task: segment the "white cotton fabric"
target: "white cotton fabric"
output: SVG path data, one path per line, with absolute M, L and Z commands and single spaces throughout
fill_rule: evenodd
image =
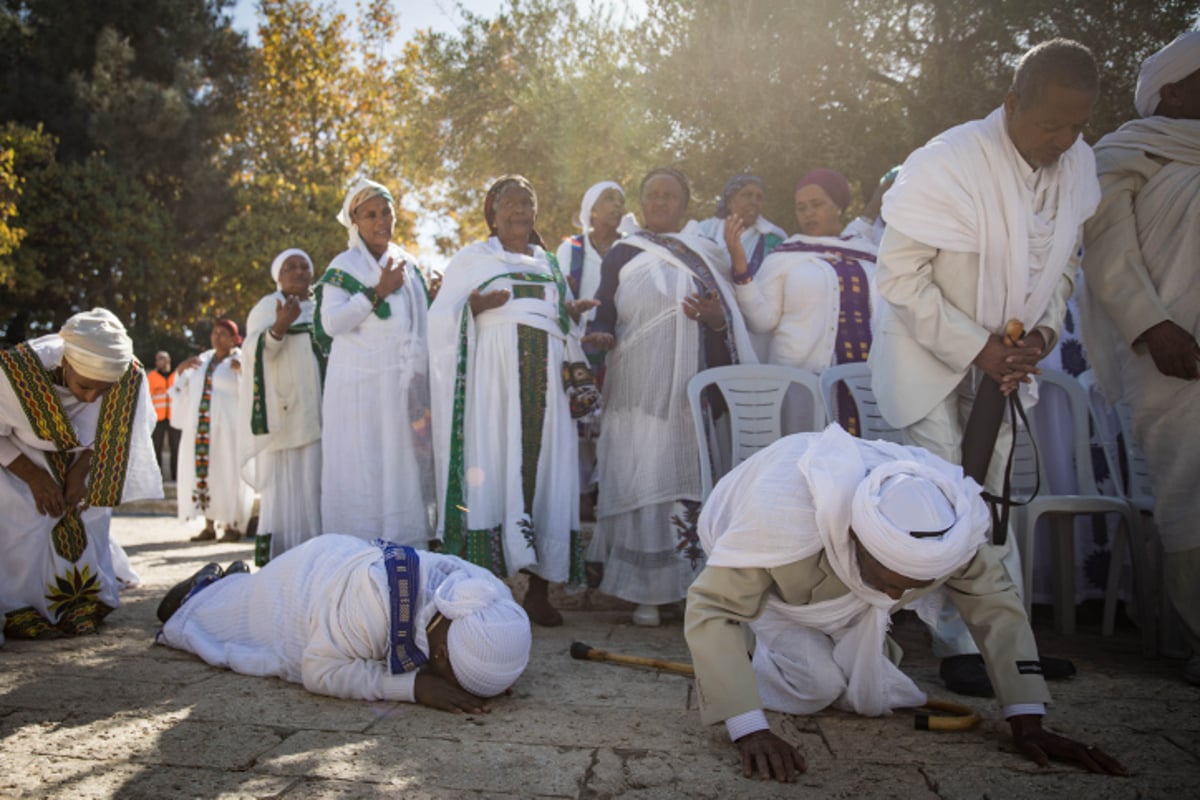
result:
M 462 688 L 480 697 L 494 697 L 514 684 L 528 664 L 532 638 L 528 617 L 505 586 L 492 578 L 472 577 L 463 571 L 448 577 L 438 588 L 434 600 L 438 610 L 451 622 L 447 635 L 447 645 L 452 669 Z
M 278 341 L 269 332 L 275 321 L 277 305 L 286 299 L 280 290 L 262 298 L 248 316 L 241 383 L 239 390 L 239 462 L 244 480 L 260 493 L 259 533 L 271 534 L 271 557 L 323 532 L 321 517 L 321 414 L 322 392 L 319 366 L 308 334 L 286 335 Z M 258 341 L 263 343 L 264 397 L 268 434 L 253 434 L 251 424 Z M 312 323 L 315 303 L 311 299 L 302 301 L 296 324 Z
M 413 702 L 416 671 L 392 675 L 389 666 L 390 628 L 389 591 L 383 552 L 375 545 L 355 537 L 330 533 L 308 541 L 273 560 L 257 573 L 230 575 L 194 595 L 166 622 L 157 641 L 195 654 L 208 663 L 248 675 L 273 676 L 304 685 L 311 692 L 345 698 Z M 427 626 L 438 609 L 434 598 L 441 584 L 461 573 L 474 579 L 494 581 L 501 596 L 509 590 L 482 569 L 450 556 L 419 552 L 419 587 L 414 612 L 414 643 L 428 654 Z
M 599 287 L 601 276 L 601 266 L 603 257 L 594 247 L 589 236 L 585 234 L 583 238 L 583 261 L 576 299 L 593 299 Z M 561 242 L 556 252 L 556 259 L 565 277 L 570 275 L 572 263 L 572 244 L 569 238 Z M 594 317 L 597 310 L 591 309 L 581 316 L 580 324 L 586 326 Z
M 578 214 L 573 221 L 576 227 L 580 228 L 585 235 L 591 230 L 591 213 L 595 204 L 606 189 L 614 189 L 625 197 L 624 191 L 620 185 L 613 181 L 601 181 L 591 186 L 584 194 Z
M 215 354 L 215 349 L 200 354 L 197 367 L 178 373 L 169 391 L 171 396 L 171 425 L 181 430 L 177 483 L 178 518 L 182 521 L 200 517 L 244 531 L 251 515 L 254 490 L 243 480 L 239 455 L 239 437 L 240 429 L 238 409 L 241 378 L 232 368 L 233 361 L 244 359 L 241 348 L 234 348 L 213 370 L 209 414 L 208 508 L 202 508 L 192 495 L 198 489 L 195 462 L 195 442 L 206 371 Z
M 766 363 L 798 367 L 818 374 L 836 363 L 837 332 L 840 309 L 840 290 L 836 271 L 821 253 L 782 252 L 777 249 L 768 255 L 753 281 L 734 287 L 739 305 L 751 332 L 770 335 Z M 877 248 L 861 238 L 847 241 L 837 237 L 812 237 L 798 234 L 787 239 L 785 243 L 799 242 L 858 250 L 869 256 L 876 256 Z M 875 263 L 867 258 L 857 259 L 867 277 L 872 333 L 877 329 Z
M 918 448 L 853 438 L 835 424 L 823 433 L 788 436 L 739 466 L 716 487 L 700 517 L 699 534 L 712 566 L 771 569 L 825 552 L 836 575 L 851 592 L 833 600 L 801 606 L 787 605 L 777 598 L 769 598 L 763 614 L 751 625 L 757 637 L 754 663 L 764 707 L 791 713 L 810 713 L 830 705 L 870 716 L 883 715 L 896 708 L 923 704 L 925 696 L 884 654 L 890 614 L 910 601 L 907 595 L 898 601 L 864 584 L 851 538 L 852 515 L 858 514 L 868 540 L 877 545 L 889 536 L 870 507 L 878 484 L 899 473 L 935 481 L 962 512 L 953 532 L 940 540 L 922 539 L 937 565 L 935 580 L 945 579 L 974 555 L 968 543 L 983 544 L 988 519 L 977 486 L 956 467 Z M 882 556 L 917 572 L 922 569 L 895 544 L 881 548 Z M 932 619 L 938 610 L 936 595 L 913 606 L 924 619 Z M 753 486 L 757 502 L 751 508 L 739 500 Z M 865 481 L 864 497 L 855 498 Z M 878 482 L 869 479 L 879 469 Z
M 461 326 L 466 317 L 466 377 L 464 404 L 464 499 L 469 530 L 500 528 L 505 563 L 511 575 L 526 568 L 551 582 L 566 581 L 570 570 L 570 532 L 579 530 L 577 431 L 562 382 L 562 368 L 571 338 L 579 337 L 577 325 L 564 334 L 559 323 L 559 294 L 555 283 L 539 283 L 545 298 L 510 298 L 504 305 L 475 316 L 467 305 L 470 292 L 494 278 L 482 291 L 511 290 L 520 282 L 507 276 L 512 273 L 552 274 L 544 250 L 533 245 L 528 253 L 507 252 L 496 237 L 464 247 L 446 267 L 442 286 L 430 310 L 431 388 L 434 408 L 440 411 L 433 417 L 438 509 L 445 508 Z M 517 326 L 535 327 L 548 335 L 546 407 L 531 515 L 526 514 L 522 480 L 522 448 L 520 367 Z M 523 530 L 531 521 L 534 533 L 531 541 Z M 444 517 L 439 520 L 439 539 L 444 529 Z
M 272 280 L 276 283 L 278 291 L 282 291 L 282 287 L 279 284 L 279 277 L 283 264 L 292 256 L 301 256 L 308 264 L 310 268 L 315 270 L 312 260 L 304 250 L 296 248 L 291 248 L 283 251 L 275 257 L 270 267 L 270 272 Z
M 90 311 L 76 314 L 69 318 L 59 331 L 66 357 L 73 368 L 86 378 L 104 382 L 114 382 L 120 379 L 134 358 L 132 341 L 123 325 L 115 315 L 103 308 L 95 308 Z
M 984 119 L 972 121 L 943 132 L 908 157 L 891 189 L 883 197 L 883 216 L 887 223 L 912 239 L 949 251 L 979 254 L 980 262 L 975 316 L 982 328 L 1001 334 L 1008 319 L 1019 319 L 1029 331 L 1048 307 L 1061 277 L 1061 265 L 1067 264 L 1075 249 L 1080 225 L 1095 212 L 1100 197 L 1093 153 L 1081 137 L 1053 166 L 1034 171 L 1019 154 L 1006 131 L 1005 110 L 1002 105 Z
M 1136 87 L 1134 104 L 1139 115 L 1144 118 L 1154 116 L 1161 99 L 1161 91 L 1163 87 L 1183 79 L 1200 69 L 1200 31 L 1190 31 L 1180 35 L 1169 44 L 1146 59 L 1141 66 Z
M 415 257 L 393 244 L 377 260 L 354 233 L 355 246 L 335 257 L 329 267 L 349 274 L 365 286 L 376 286 L 388 261 L 405 270 L 405 284 L 386 299 L 392 313 L 388 319 L 379 319 L 366 296 L 324 284 L 322 288 L 321 323 L 333 340 L 328 360 L 322 407 L 322 484 L 321 517 L 325 530 L 344 531 L 368 539 L 378 537 L 415 547 L 425 547 L 433 536 L 434 490 L 429 432 L 429 398 L 427 336 L 427 299 Z
M 696 434 L 686 395 L 687 382 L 700 370 L 700 323 L 683 315 L 681 301 L 696 291 L 696 275 L 669 251 L 643 237 L 633 236 L 622 242 L 644 251 L 622 267 L 615 302 L 618 312 L 615 349 L 608 353 L 605 383 L 604 416 L 598 448 L 598 485 L 597 524 L 588 551 L 588 560 L 605 562 L 601 591 L 633 602 L 657 604 L 679 600 L 703 565 L 703 559 L 692 560 L 680 542 L 676 520 L 686 520 L 687 512 L 680 501 L 699 502 L 701 495 L 700 470 Z M 710 266 L 731 317 L 727 321 L 735 342 L 738 363 L 758 363 L 731 287 L 721 277 L 729 267 L 719 268 L 724 253 L 709 239 L 682 233 L 671 234 L 702 256 Z
M 55 444 L 37 437 L 9 381 L 0 375 L 0 555 L 0 619 L 9 612 L 30 605 L 50 621 L 58 618 L 45 596 L 47 586 L 71 569 L 88 570 L 97 577 L 98 601 L 116 609 L 119 604 L 117 570 L 124 554 L 109 535 L 112 508 L 92 507 L 81 513 L 87 543 L 81 558 L 73 564 L 54 553 L 50 533 L 59 520 L 39 513 L 28 485 L 5 467 L 22 454 L 43 470 L 48 468 L 46 453 L 56 451 Z M 162 498 L 161 475 L 152 449 L 151 434 L 155 425 L 155 414 L 148 388 L 144 379 L 133 420 L 126 477 L 120 501 Z M 103 399 L 84 404 L 63 387 L 53 387 L 81 446 L 76 452 L 93 446 Z M 46 369 L 60 367 L 66 344 L 59 335 L 47 335 L 28 342 Z M 121 577 L 138 579 L 131 571 Z

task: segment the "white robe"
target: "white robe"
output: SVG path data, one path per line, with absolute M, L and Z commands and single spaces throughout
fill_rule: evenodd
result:
M 695 274 L 670 251 L 638 235 L 622 242 L 644 250 L 622 267 L 614 301 L 617 309 L 616 346 L 608 355 L 604 392 L 604 419 L 598 451 L 599 479 L 597 525 L 588 549 L 588 560 L 605 564 L 600 591 L 637 603 L 661 604 L 680 600 L 703 565 L 703 555 L 695 539 L 694 524 L 701 496 L 700 462 L 696 433 L 686 395 L 687 382 L 701 369 L 701 326 L 681 312 L 683 299 L 697 292 Z M 701 256 L 710 267 L 728 314 L 726 321 L 740 363 L 758 362 L 731 287 L 722 277 L 729 269 L 717 244 L 700 236 L 671 234 Z
M 433 486 L 429 431 L 429 396 L 427 370 L 427 296 L 414 258 L 394 244 L 376 261 L 361 244 L 337 256 L 329 266 L 347 273 L 367 287 L 376 285 L 389 258 L 405 265 L 406 276 L 403 286 L 386 299 L 392 312 L 388 319 L 379 319 L 365 295 L 326 285 L 322 286 L 321 323 L 333 340 L 328 362 L 322 409 L 322 471 L 321 516 L 324 529 L 369 538 L 379 537 L 409 546 L 426 547 L 433 534 Z
M 435 438 L 439 507 L 445 510 L 439 521 L 439 537 L 444 533 L 447 516 L 463 510 L 446 509 L 448 488 L 453 472 L 462 472 L 466 530 L 487 531 L 501 551 L 508 575 L 525 568 L 554 583 L 569 580 L 573 565 L 582 573 L 581 553 L 573 553 L 579 533 L 579 479 L 577 467 L 577 434 L 562 381 L 562 366 L 570 349 L 577 351 L 578 326 L 560 327 L 561 297 L 555 282 L 537 283 L 544 290 L 544 299 L 511 297 L 504 305 L 475 316 L 467 304 L 471 291 L 511 290 L 523 282 L 507 277 L 515 272 L 551 276 L 550 266 L 541 248 L 533 247 L 530 255 L 507 252 L 496 237 L 466 246 L 448 263 L 439 293 L 430 310 L 430 345 Z M 519 370 L 534 366 L 520 363 L 518 327 L 529 326 L 547 334 L 545 406 L 532 507 L 525 507 L 521 462 L 526 455 L 521 420 L 522 389 Z M 462 427 L 456 434 L 453 417 L 460 359 L 465 359 Z M 463 437 L 462 462 L 455 464 L 451 448 L 456 436 Z
M 275 322 L 277 305 L 285 296 L 278 290 L 260 300 L 248 316 L 239 402 L 239 458 L 244 479 L 261 494 L 259 534 L 271 534 L 270 551 L 271 559 L 323 531 L 321 519 L 321 409 L 322 390 L 319 365 L 308 334 L 286 335 L 278 341 L 268 331 Z M 268 433 L 255 435 L 251 428 L 257 349 L 261 340 L 263 351 L 264 402 Z M 294 324 L 311 323 L 315 304 L 311 299 L 301 303 L 301 313 Z
M 413 702 L 416 671 L 394 674 L 389 670 L 390 624 L 389 588 L 382 549 L 360 538 L 330 533 L 306 541 L 252 574 L 234 574 L 208 586 L 187 600 L 164 625 L 157 641 L 195 654 L 208 663 L 248 675 L 277 677 L 303 686 L 311 692 L 349 699 Z M 419 579 L 413 626 L 415 645 L 428 655 L 427 626 L 436 610 L 432 601 L 437 588 L 452 574 L 463 570 L 494 581 L 488 573 L 460 560 L 422 551 L 419 555 Z
M 213 349 L 200 354 L 198 366 L 178 374 L 171 390 L 171 425 L 181 430 L 179 468 L 177 479 L 178 518 L 183 521 L 201 517 L 244 532 L 251 515 L 254 497 L 253 491 L 242 478 L 238 454 L 238 403 L 240 375 L 232 369 L 232 363 L 243 358 L 241 348 L 234 348 L 215 368 L 212 375 L 209 414 L 208 506 L 202 507 L 197 490 L 196 457 L 196 436 L 206 371 L 215 353 Z
M 57 620 L 57 612 L 52 611 L 45 591 L 70 570 L 89 571 L 97 580 L 95 599 L 112 608 L 119 606 L 117 577 L 114 573 L 114 555 L 124 555 L 109 537 L 112 508 L 92 507 L 81 513 L 87 540 L 82 556 L 74 564 L 54 553 L 50 533 L 59 520 L 39 513 L 28 485 L 7 469 L 0 468 L 0 645 L 3 641 L 3 616 L 17 609 L 30 606 L 49 621 Z M 143 379 L 130 439 L 130 452 L 121 501 L 162 498 L 161 478 L 150 439 L 156 420 L 147 384 Z M 22 454 L 42 469 L 47 469 L 46 453 L 56 451 L 54 444 L 36 436 L 9 382 L 0 376 L 0 463 L 6 466 Z M 79 402 L 66 388 L 55 386 L 55 391 L 83 449 L 93 446 L 102 400 L 90 403 Z M 45 367 L 60 366 L 64 344 L 58 335 L 49 335 L 29 342 Z

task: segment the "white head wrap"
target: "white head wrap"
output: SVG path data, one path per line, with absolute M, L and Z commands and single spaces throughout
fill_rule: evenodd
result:
M 357 226 L 353 221 L 352 216 L 354 210 L 365 201 L 378 196 L 385 197 L 390 204 L 394 205 L 393 197 L 387 188 L 383 185 L 360 176 L 351 186 L 344 199 L 343 205 L 337 216 L 337 220 L 349 231 L 348 248 L 354 248 L 360 239 Z
M 976 483 L 968 477 L 954 482 L 944 472 L 913 461 L 890 461 L 873 468 L 855 490 L 851 514 L 851 526 L 863 546 L 883 565 L 900 574 L 916 580 L 936 580 L 947 576 L 969 561 L 985 541 L 988 517 Z M 913 537 L 912 532 L 943 532 L 937 536 Z
M 591 229 L 591 213 L 595 204 L 606 189 L 614 189 L 624 197 L 625 193 L 620 185 L 613 181 L 602 181 L 591 186 L 584 194 L 578 215 L 574 221 L 575 225 L 587 234 Z
M 272 279 L 274 280 L 278 289 L 283 290 L 279 283 L 279 278 L 282 267 L 289 257 L 296 255 L 303 257 L 311 269 L 315 269 L 312 260 L 306 252 L 297 248 L 290 248 L 277 255 L 271 265 L 270 270 Z
M 1200 69 L 1200 31 L 1192 31 L 1182 34 L 1166 46 L 1149 57 L 1143 62 L 1139 73 L 1135 95 L 1135 107 L 1141 117 L 1149 117 L 1154 115 L 1161 99 L 1161 90 L 1165 85 L 1175 83 Z
M 111 383 L 120 379 L 133 359 L 133 343 L 119 319 L 105 308 L 95 308 L 90 311 L 76 314 L 69 318 L 58 333 L 64 342 L 64 355 L 75 370 L 88 379 Z
M 527 614 L 512 598 L 506 587 L 494 580 L 457 573 L 450 576 L 437 589 L 434 600 L 437 610 L 452 622 L 446 639 L 454 675 L 465 690 L 482 697 L 492 697 L 510 687 L 520 676 L 528 664 L 531 645 L 531 630 Z

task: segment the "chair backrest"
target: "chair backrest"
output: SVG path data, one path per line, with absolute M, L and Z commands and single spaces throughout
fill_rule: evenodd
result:
M 721 393 L 729 410 L 731 439 L 730 464 L 721 469 L 722 474 L 776 441 L 783 435 L 782 407 L 788 390 L 795 385 L 809 395 L 806 406 L 812 409 L 810 418 L 798 421 L 798 432 L 823 430 L 825 423 L 817 376 L 806 370 L 778 365 L 760 364 L 715 367 L 698 373 L 688 382 L 687 395 L 695 426 L 700 457 L 703 499 L 707 498 L 718 475 L 714 475 L 714 458 L 710 448 L 710 433 L 705 422 L 701 398 L 705 388 L 715 385 Z
M 857 408 L 862 439 L 879 439 L 905 445 L 903 431 L 889 424 L 880 413 L 871 385 L 871 375 L 866 361 L 831 366 L 820 374 L 820 388 L 827 418 L 832 421 L 837 420 L 836 386 L 843 382 L 848 388 Z
M 1074 468 L 1075 488 L 1072 494 L 1097 495 L 1090 452 L 1089 407 L 1084 389 L 1074 377 L 1064 372 L 1043 368 L 1037 378 L 1041 388 L 1050 387 L 1050 391 L 1057 389 L 1065 394 L 1067 415 L 1065 423 L 1070 428 L 1066 431 L 1048 431 L 1053 437 L 1064 432 L 1070 436 L 1070 457 Z M 1053 440 L 1048 437 L 1039 440 L 1030 432 L 1023 429 L 1015 432 L 1017 443 L 1012 479 L 1012 489 L 1014 498 L 1024 498 L 1030 495 L 1035 484 L 1040 484 L 1040 494 L 1049 495 L 1051 491 L 1046 472 L 1043 454 L 1050 453 L 1045 449 L 1060 443 L 1061 439 Z M 1031 414 L 1039 414 L 1036 405 Z M 1037 448 L 1037 458 L 1034 452 L 1034 441 Z

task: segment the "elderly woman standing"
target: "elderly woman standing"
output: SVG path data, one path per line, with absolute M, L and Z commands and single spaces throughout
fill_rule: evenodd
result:
M 256 562 L 260 565 L 323 531 L 321 519 L 321 403 L 325 357 L 313 334 L 314 305 L 310 290 L 315 275 L 311 258 L 301 249 L 287 249 L 277 255 L 270 267 L 276 290 L 261 299 L 248 316 L 243 387 L 239 397 L 239 444 L 243 478 L 261 493 L 260 523 L 256 543 Z
M 532 621 L 543 626 L 561 625 L 563 617 L 548 601 L 548 582 L 584 582 L 579 520 L 576 433 L 561 370 L 568 357 L 570 339 L 578 335 L 571 320 L 595 305 L 592 301 L 573 301 L 563 275 L 547 257 L 535 228 L 537 201 L 532 185 L 522 176 L 512 175 L 497 179 L 486 195 L 484 213 L 492 237 L 465 247 L 448 264 L 438 296 L 431 307 L 430 340 L 434 418 L 441 533 L 445 550 L 505 576 L 525 569 L 531 577 L 523 604 Z
M 317 287 L 317 321 L 321 333 L 332 337 L 323 401 L 321 520 L 325 530 L 373 539 L 377 537 L 424 549 L 433 535 L 434 491 L 428 422 L 429 406 L 427 335 L 428 291 L 414 257 L 392 242 L 395 220 L 393 195 L 381 185 L 361 177 L 349 190 L 337 219 L 348 229 L 348 249 L 334 258 Z
M 757 363 L 731 288 L 721 274 L 728 271 L 721 248 L 707 238 L 680 232 L 691 192 L 686 177 L 677 170 L 662 167 L 647 174 L 639 190 L 646 228 L 621 240 L 603 260 L 599 305 L 587 339 L 599 347 L 611 349 L 605 381 L 604 425 L 599 442 L 599 498 L 596 529 L 589 547 L 588 561 L 603 563 L 602 591 L 639 604 L 633 622 L 642 625 L 659 625 L 658 605 L 679 601 L 704 564 L 695 526 L 701 499 L 700 465 L 696 435 L 686 396 L 687 382 L 701 370 L 726 363 Z
M 201 515 L 206 521 L 205 527 L 192 541 L 216 540 L 215 523 L 222 523 L 226 527 L 221 541 L 239 541 L 252 512 L 253 492 L 242 478 L 238 453 L 238 402 L 242 353 L 240 347 L 242 340 L 236 322 L 222 318 L 214 324 L 210 337 L 211 349 L 181 363 L 171 390 L 171 423 L 182 430 L 178 481 L 178 519 L 186 521 Z
M 5 636 L 32 637 L 53 629 L 68 634 L 92 632 L 103 617 L 118 605 L 118 584 L 110 554 L 109 527 L 112 506 L 130 500 L 162 497 L 161 477 L 150 440 L 156 419 L 141 365 L 134 360 L 132 343 L 119 319 L 105 309 L 73 315 L 59 331 L 0 352 L 0 549 L 0 645 Z
M 727 219 L 724 234 L 731 253 L 738 302 L 752 331 L 771 334 L 768 362 L 798 367 L 818 373 L 835 364 L 866 361 L 872 339 L 876 248 L 869 240 L 840 236 L 842 216 L 851 198 L 847 180 L 834 170 L 818 169 L 804 176 L 797 184 L 795 195 L 797 221 L 802 231 L 775 248 L 756 275 L 750 270 L 741 241 L 742 220 L 735 214 Z M 838 422 L 848 431 L 858 436 L 860 428 L 857 412 L 845 385 L 838 385 Z

